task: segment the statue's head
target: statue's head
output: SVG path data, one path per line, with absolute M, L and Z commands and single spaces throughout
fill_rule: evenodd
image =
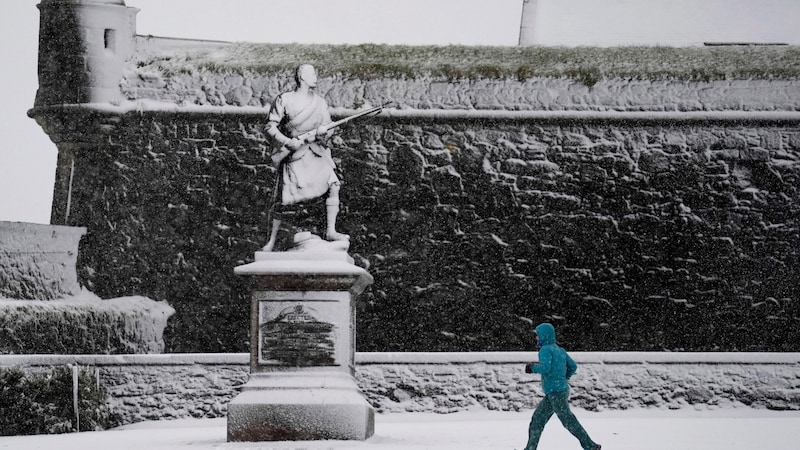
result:
M 295 73 L 295 81 L 299 87 L 303 82 L 310 87 L 316 87 L 317 81 L 317 76 L 315 68 L 310 64 L 303 64 L 298 66 Z

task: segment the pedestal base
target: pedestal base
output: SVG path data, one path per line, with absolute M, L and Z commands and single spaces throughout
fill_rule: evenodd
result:
M 254 373 L 242 388 L 242 392 L 229 404 L 227 423 L 227 441 L 329 440 L 364 440 L 374 435 L 374 411 L 362 395 L 351 376 L 340 372 L 283 372 Z
M 250 326 L 251 336 L 251 374 L 249 380 L 228 406 L 228 441 L 365 440 L 374 434 L 374 410 L 364 398 L 354 380 L 355 324 L 354 297 L 363 291 L 373 280 L 370 274 L 354 264 L 347 252 L 307 251 L 290 252 L 257 252 L 253 263 L 236 267 L 234 273 L 252 277 Z

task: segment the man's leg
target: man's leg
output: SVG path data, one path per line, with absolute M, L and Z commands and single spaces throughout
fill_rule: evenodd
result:
M 548 396 L 544 397 L 533 412 L 529 428 L 529 437 L 525 450 L 536 450 L 542 433 L 546 424 L 554 413 L 553 409 Z
M 327 220 L 326 228 L 325 239 L 330 241 L 345 240 L 349 240 L 349 235 L 337 232 L 336 229 L 336 222 L 339 211 L 339 195 L 340 185 L 338 182 L 330 185 L 329 193 L 325 203 L 326 203 Z
M 571 411 L 568 404 L 569 390 L 566 391 L 554 392 L 548 395 L 551 399 L 551 404 L 554 411 L 564 427 L 574 436 L 578 439 L 583 449 L 588 450 L 594 450 L 597 444 L 592 441 L 588 434 Z

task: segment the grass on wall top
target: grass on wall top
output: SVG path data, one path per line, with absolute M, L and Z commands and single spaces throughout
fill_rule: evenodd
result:
M 734 79 L 800 79 L 800 47 L 792 46 L 631 47 L 497 47 L 475 46 L 408 46 L 371 44 L 355 45 L 261 44 L 236 43 L 214 51 L 177 58 L 168 57 L 155 60 L 138 62 L 140 66 L 156 66 L 165 71 L 190 73 L 196 70 L 219 72 L 274 74 L 281 73 L 302 63 L 313 63 L 321 73 L 359 79 L 393 78 L 482 79 L 573 78 L 590 85 L 603 78 L 703 81 Z

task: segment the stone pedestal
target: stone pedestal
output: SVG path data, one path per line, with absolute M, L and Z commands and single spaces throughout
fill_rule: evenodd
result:
M 355 325 L 355 297 L 373 282 L 367 271 L 354 265 L 352 259 L 343 251 L 257 252 L 255 262 L 235 268 L 235 274 L 252 277 L 251 316 L 251 377 L 228 406 L 227 441 L 318 440 L 365 440 L 374 433 L 374 411 L 360 392 L 354 379 Z

